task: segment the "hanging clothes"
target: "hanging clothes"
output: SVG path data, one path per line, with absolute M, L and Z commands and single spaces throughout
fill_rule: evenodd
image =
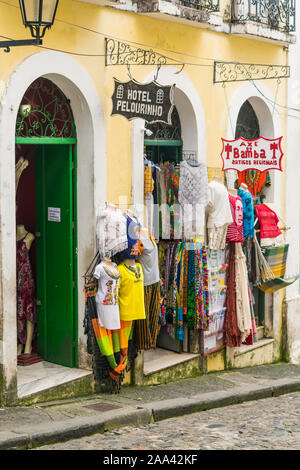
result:
M 159 254 L 160 264 L 162 268 L 161 274 L 163 289 L 164 304 L 166 307 L 166 320 L 174 329 L 174 338 L 178 340 L 184 340 L 184 324 L 189 329 L 198 330 L 207 329 L 209 325 L 209 295 L 208 286 L 209 274 L 208 270 L 206 249 L 204 244 L 197 242 L 161 242 L 159 246 Z
M 241 342 L 244 342 L 247 337 L 249 336 L 252 329 L 252 324 L 250 306 L 249 289 L 248 280 L 248 276 L 246 264 L 246 259 L 244 254 L 242 250 L 241 243 L 235 243 L 235 277 L 236 299 L 236 310 L 237 322 L 239 330 L 241 334 Z
M 127 321 L 131 321 L 141 319 L 145 319 L 144 291 L 143 276 L 143 271 L 140 263 L 136 263 L 135 267 L 127 265 L 124 261 L 117 266 L 120 273 L 119 290 L 119 302 L 120 320 Z
M 142 265 L 144 277 L 144 289 L 145 311 L 146 320 L 136 320 L 136 336 L 137 348 L 140 350 L 144 349 L 145 350 L 156 347 L 156 342 L 160 327 L 159 323 L 160 309 L 160 279 L 158 255 L 158 248 L 155 240 L 149 233 L 149 238 L 141 236 L 140 245 L 140 252 L 139 261 Z
M 128 349 L 129 343 L 132 339 L 132 321 L 120 321 L 120 329 L 116 330 L 110 330 L 100 326 L 99 319 L 94 318 L 92 321 L 94 332 L 101 354 L 106 357 L 109 367 L 109 375 L 114 380 L 118 380 L 123 379 L 124 373 L 128 363 Z
M 154 182 L 152 176 L 151 165 L 149 165 L 145 167 L 144 172 L 144 193 L 145 195 L 153 192 L 154 188 Z
M 160 282 L 160 277 L 158 255 L 158 248 L 155 240 L 149 233 L 149 237 L 141 236 L 140 240 L 141 242 L 141 246 L 139 260 L 141 264 L 143 269 L 144 279 L 144 286 L 151 285 Z
M 35 288 L 33 276 L 29 257 L 29 253 L 26 244 L 27 233 L 23 239 L 17 241 L 16 253 L 17 293 L 17 335 L 19 344 L 26 344 L 27 328 L 26 322 L 29 321 L 34 324 L 37 322 L 37 317 L 35 299 Z
M 99 253 L 101 258 L 106 257 L 110 258 L 114 255 L 128 248 L 127 227 L 127 222 L 125 217 L 119 209 L 106 206 L 100 213 L 97 219 L 97 237 Z
M 208 193 L 208 181 L 206 164 L 202 162 L 197 162 L 197 164 L 192 164 L 185 160 L 180 163 L 180 172 L 179 185 L 178 200 L 181 206 L 183 215 L 182 214 L 183 235 L 186 240 L 191 240 L 195 237 L 204 237 L 204 230 L 205 206 L 207 205 L 209 196 Z
M 170 239 L 177 239 L 181 238 L 181 214 L 180 207 L 178 203 L 179 179 L 179 173 L 176 167 L 172 164 L 168 162 L 168 176 L 169 176 L 167 188 L 168 188 L 168 195 L 167 202 L 169 207 Z
M 100 326 L 111 330 L 120 329 L 120 321 L 118 297 L 119 282 L 120 276 L 119 271 L 117 278 L 109 269 L 104 262 L 102 262 L 96 266 L 93 276 L 98 280 L 98 288 L 96 296 L 96 300 L 97 312 Z M 114 262 L 114 265 L 117 269 L 117 266 Z
M 156 283 L 144 287 L 145 319 L 145 320 L 135 320 L 136 334 L 135 336 L 136 340 L 136 345 L 138 350 L 148 350 L 156 347 L 157 337 L 160 330 L 159 320 L 160 316 L 160 283 Z
M 225 249 L 226 241 L 227 229 L 230 224 L 233 223 L 233 219 L 230 205 L 228 192 L 226 188 L 223 184 L 216 181 L 211 181 L 208 186 L 209 190 L 209 200 L 206 209 L 207 214 L 208 246 L 210 250 L 221 250 Z
M 243 206 L 243 235 L 244 239 L 254 237 L 254 216 L 253 197 L 249 191 L 246 191 L 242 189 L 238 189 L 238 196 L 241 198 Z
M 265 238 L 269 239 L 270 238 L 275 238 L 282 234 L 282 233 L 278 226 L 279 219 L 276 213 L 265 204 L 261 204 L 256 206 L 256 213 L 260 226 L 260 237 L 261 239 Z
M 118 253 L 118 260 L 131 259 L 137 259 L 138 253 L 138 241 L 140 237 L 141 224 L 139 222 L 136 218 L 132 218 L 125 214 L 124 215 L 126 222 L 126 230 L 127 242 L 128 248 Z
M 235 243 L 229 243 L 229 256 L 227 274 L 227 282 L 226 280 L 227 287 L 226 300 L 225 302 L 226 310 L 224 326 L 225 332 L 225 344 L 230 347 L 236 347 L 240 346 L 241 342 L 241 333 L 239 329 L 237 321 L 236 304 L 236 293 L 235 256 Z
M 268 171 L 261 172 L 258 170 L 247 170 L 239 172 L 238 181 L 239 187 L 243 183 L 247 185 L 250 192 L 255 198 L 261 192 L 264 186 L 271 186 L 271 180 L 270 175 Z
M 238 196 L 234 196 L 229 193 L 229 199 L 231 210 L 233 221 L 233 223 L 228 226 L 226 240 L 228 242 L 243 242 L 243 206 L 241 198 Z

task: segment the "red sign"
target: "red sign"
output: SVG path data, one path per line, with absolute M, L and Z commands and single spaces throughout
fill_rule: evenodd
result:
M 281 162 L 283 156 L 283 152 L 281 147 L 282 137 L 275 139 L 268 139 L 264 137 L 260 137 L 254 140 L 248 140 L 241 137 L 239 139 L 233 140 L 227 140 L 222 138 L 223 146 L 221 156 L 223 160 L 223 171 L 233 169 L 240 172 L 246 170 L 254 169 L 262 172 L 268 170 L 274 169 L 282 171 Z

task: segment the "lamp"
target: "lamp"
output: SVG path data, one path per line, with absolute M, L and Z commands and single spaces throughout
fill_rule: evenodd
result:
M 37 38 L 43 38 L 47 29 L 50 29 L 54 22 L 58 4 L 58 0 L 19 0 L 20 7 L 23 21 L 25 27 L 29 27 L 31 32 L 32 37 Z
M 40 45 L 47 29 L 50 29 L 54 22 L 59 0 L 19 0 L 20 9 L 24 26 L 30 28 L 31 34 L 34 39 L 28 40 L 20 40 L 0 41 L 0 47 L 5 48 L 5 52 L 9 52 L 11 46 L 32 45 Z

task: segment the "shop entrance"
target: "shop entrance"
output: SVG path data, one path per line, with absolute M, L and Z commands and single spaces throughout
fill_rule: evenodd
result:
M 167 162 L 177 167 L 182 159 L 182 148 L 183 144 L 181 136 L 181 127 L 179 115 L 175 106 L 172 113 L 172 126 L 160 122 L 146 126 L 153 134 L 144 141 L 146 158 L 154 165 L 162 165 Z M 170 335 L 168 331 L 168 325 L 161 327 L 157 340 L 157 347 L 180 353 L 188 351 L 187 336 L 185 334 L 186 342 L 174 339 L 173 335 Z M 163 235 L 161 228 L 159 226 L 159 240 L 167 240 Z
M 76 136 L 74 123 L 68 100 L 50 80 L 38 79 L 26 92 L 18 115 L 16 132 L 16 176 L 19 172 L 16 193 L 17 212 L 16 217 L 18 243 L 18 231 L 31 234 L 33 241 L 28 251 L 34 286 L 34 296 L 26 302 L 35 303 L 35 315 L 28 319 L 25 312 L 21 311 L 27 307 L 18 307 L 18 321 L 29 321 L 35 325 L 32 342 L 32 353 L 36 353 L 45 361 L 64 366 L 77 367 L 77 262 L 76 199 Z M 18 329 L 18 353 L 22 349 Z M 17 170 L 23 166 L 23 171 Z M 24 240 L 29 239 L 26 234 Z M 27 342 L 24 346 L 28 348 Z
M 236 128 L 235 138 L 243 137 L 246 139 L 253 140 L 258 138 L 261 134 L 258 118 L 250 102 L 249 101 L 245 101 L 240 110 L 238 116 Z M 252 292 L 254 299 L 254 313 L 257 325 L 260 326 L 264 324 L 264 318 L 265 314 L 264 310 L 265 302 L 265 293 L 258 289 L 258 287 L 253 287 Z M 251 184 L 255 189 L 255 181 L 258 181 L 259 172 L 255 170 L 247 170 L 245 173 L 247 174 L 248 184 Z M 263 202 L 264 196 L 263 197 L 259 191 L 254 198 L 254 206 Z M 259 240 L 259 234 L 257 236 Z

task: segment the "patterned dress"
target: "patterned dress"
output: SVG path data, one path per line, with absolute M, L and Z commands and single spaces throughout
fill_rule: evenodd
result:
M 26 342 L 27 331 L 26 322 L 28 320 L 32 323 L 36 323 L 37 319 L 36 316 L 35 293 L 35 288 L 28 250 L 25 241 L 27 233 L 25 237 L 17 242 L 17 320 L 17 326 L 18 344 L 25 344 Z

